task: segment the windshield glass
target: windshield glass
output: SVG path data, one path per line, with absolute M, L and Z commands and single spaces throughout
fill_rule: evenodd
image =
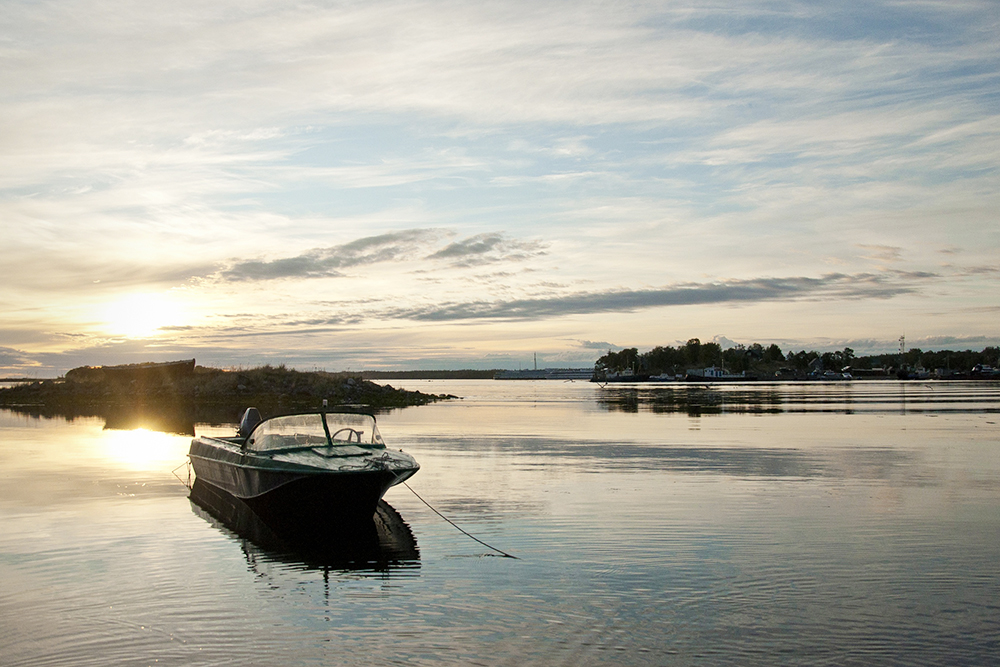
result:
M 331 437 L 335 445 L 349 443 L 382 448 L 384 444 L 376 426 L 375 420 L 371 415 L 350 413 L 327 413 L 326 418 Z
M 324 447 L 329 445 L 327 438 L 328 432 L 335 446 L 352 444 L 383 449 L 384 445 L 376 427 L 374 418 L 370 415 L 347 413 L 335 413 L 326 415 L 329 431 L 324 428 L 323 415 L 316 413 L 280 416 L 264 421 L 254 429 L 247 442 L 247 448 L 254 451 L 268 451 L 312 447 Z
M 274 418 L 263 422 L 252 432 L 246 446 L 251 450 L 260 451 L 311 446 L 324 446 L 328 443 L 321 415 L 317 414 L 292 415 Z

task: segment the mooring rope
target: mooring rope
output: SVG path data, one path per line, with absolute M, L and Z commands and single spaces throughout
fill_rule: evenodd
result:
M 475 541 L 507 558 L 518 559 L 518 557 L 508 553 L 489 544 L 479 539 L 463 529 L 431 505 L 414 490 L 404 480 L 403 484 L 422 502 L 435 513 L 462 533 Z
M 192 487 L 191 476 L 191 462 L 189 458 L 187 461 L 176 467 L 171 471 L 174 476 L 183 484 L 189 489 L 193 488 Z M 176 471 L 185 466 L 187 466 L 187 479 L 186 481 L 178 475 Z

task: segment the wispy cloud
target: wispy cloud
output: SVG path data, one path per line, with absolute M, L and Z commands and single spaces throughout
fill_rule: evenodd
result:
M 16 369 L 23 370 L 31 367 L 35 364 L 28 353 L 14 348 L 0 347 L 0 369 L 7 369 L 11 370 Z
M 545 253 L 545 244 L 540 242 L 530 242 L 513 239 L 502 233 L 488 233 L 477 235 L 452 243 L 432 254 L 428 258 L 433 260 L 440 259 L 445 260 L 456 266 L 474 266 L 503 261 L 523 261 Z
M 581 347 L 585 349 L 598 351 L 602 352 L 610 350 L 622 349 L 620 345 L 613 344 L 609 342 L 582 340 L 581 341 L 577 341 Z
M 631 290 L 618 290 L 560 295 L 549 298 L 533 298 L 504 301 L 473 301 L 394 310 L 387 315 L 391 318 L 436 321 L 479 319 L 533 320 L 576 314 L 590 314 L 612 312 L 631 312 L 644 309 L 662 307 L 729 303 L 733 304 L 783 300 L 864 298 L 884 299 L 916 292 L 917 288 L 884 274 L 829 274 L 819 278 L 801 277 L 736 280 L 717 283 L 685 283 L 657 289 Z
M 902 255 L 903 250 L 901 247 L 880 245 L 874 245 L 858 244 L 856 246 L 869 253 L 861 257 L 868 259 L 873 259 L 886 262 L 896 262 L 900 260 Z
M 439 239 L 442 234 L 440 230 L 417 229 L 398 232 L 363 238 L 341 245 L 309 251 L 298 256 L 271 260 L 253 260 L 237 262 L 219 273 L 222 278 L 229 281 L 268 280 L 280 278 L 309 278 L 339 276 L 342 269 L 368 264 L 372 264 L 411 257 L 419 250 Z
M 440 229 L 414 229 L 362 238 L 342 245 L 310 250 L 297 256 L 268 260 L 248 260 L 235 262 L 217 274 L 225 281 L 254 281 L 284 278 L 314 278 L 343 276 L 342 270 L 358 266 L 404 260 L 420 259 L 422 253 L 450 233 Z M 500 262 L 520 262 L 545 253 L 545 243 L 513 239 L 502 233 L 484 233 L 450 243 L 423 258 L 432 261 L 441 260 L 454 267 L 471 267 Z

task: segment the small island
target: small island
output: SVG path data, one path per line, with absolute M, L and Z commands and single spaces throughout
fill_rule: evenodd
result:
M 375 412 L 457 398 L 453 396 L 409 391 L 371 382 L 354 373 L 306 372 L 271 365 L 242 369 L 222 369 L 197 366 L 194 359 L 180 361 L 95 367 L 85 366 L 69 370 L 63 378 L 37 381 L 0 389 L 0 406 L 30 415 L 52 417 L 101 416 L 114 428 L 126 427 L 154 416 L 173 425 L 163 429 L 188 433 L 195 422 L 222 423 L 235 422 L 246 407 L 255 406 L 265 415 L 319 408 L 325 399 L 330 408 L 349 406 Z

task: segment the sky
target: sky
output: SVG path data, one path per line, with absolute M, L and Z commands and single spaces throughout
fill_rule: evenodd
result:
M 532 0 L 485 3 L 410 0 L 357 2 L 7 0 L 0 13 L 0 374 L 51 377 L 77 366 L 195 358 L 202 365 L 229 367 L 281 363 L 304 370 L 523 368 L 533 365 L 587 367 L 611 348 L 677 345 L 693 337 L 724 344 L 777 343 L 784 351 L 852 349 L 861 354 L 908 348 L 980 349 L 1000 342 L 1000 4 L 992 0 L 605 2 Z

